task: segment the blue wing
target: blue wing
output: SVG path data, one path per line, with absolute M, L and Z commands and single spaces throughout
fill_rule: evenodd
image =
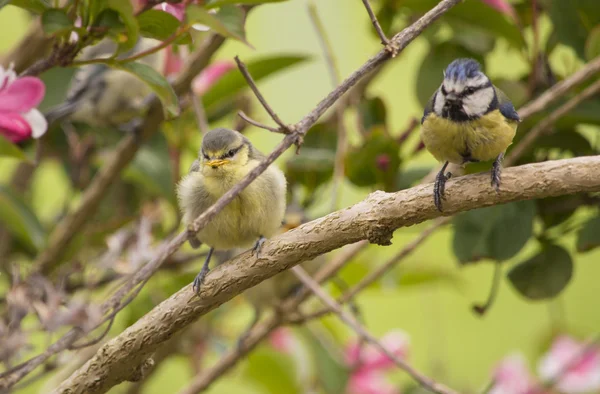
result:
M 494 86 L 495 91 L 498 98 L 498 108 L 504 117 L 511 120 L 515 121 L 520 122 L 521 120 L 518 114 L 508 96 L 498 88 Z

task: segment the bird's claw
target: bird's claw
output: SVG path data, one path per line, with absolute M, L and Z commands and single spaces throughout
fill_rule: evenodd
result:
M 209 270 L 208 268 L 206 269 L 203 268 L 194 279 L 193 284 L 193 289 L 196 295 L 200 296 L 200 290 L 202 283 L 204 280 Z
M 263 244 L 266 242 L 266 238 L 262 236 L 260 236 L 260 237 L 256 242 L 251 251 L 251 253 L 254 257 L 255 254 L 257 258 L 258 258 L 262 249 Z
M 501 181 L 502 164 L 501 163 L 504 155 L 502 154 L 497 157 L 492 166 L 491 175 L 491 186 L 495 189 L 498 194 Z
M 434 186 L 434 203 L 437 209 L 442 213 L 442 200 L 446 200 L 445 193 L 445 185 L 447 180 L 451 178 L 452 174 L 449 172 L 444 175 L 444 169 L 439 172 L 436 178 Z

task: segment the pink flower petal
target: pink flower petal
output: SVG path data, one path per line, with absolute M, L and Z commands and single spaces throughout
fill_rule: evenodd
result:
M 45 92 L 45 85 L 40 79 L 33 77 L 25 77 L 23 78 L 19 78 L 0 91 L 0 112 L 26 112 L 35 107 L 40 103 L 44 96 Z
M 400 392 L 398 388 L 386 380 L 384 375 L 375 371 L 361 371 L 350 375 L 346 389 L 346 394 L 399 394 Z
M 294 337 L 290 329 L 285 327 L 283 327 L 276 330 L 269 336 L 269 340 L 272 346 L 277 350 L 283 353 L 292 353 L 294 346 Z
M 491 7 L 504 14 L 509 16 L 514 19 L 516 19 L 516 13 L 512 5 L 505 0 L 481 0 L 485 3 Z
M 192 91 L 197 95 L 201 96 L 225 74 L 236 66 L 232 62 L 224 61 L 218 61 L 210 65 L 199 74 L 192 82 Z
M 47 130 L 48 124 L 46 119 L 40 111 L 36 109 L 33 109 L 23 114 L 23 117 L 29 125 L 31 129 L 31 136 L 36 139 L 41 137 Z
M 538 371 L 541 377 L 545 380 L 553 380 L 559 377 L 556 387 L 562 392 L 569 394 L 593 392 L 600 390 L 600 347 L 596 346 L 589 349 L 584 352 L 586 345 L 570 337 L 564 335 L 557 338 L 552 345 L 550 350 L 540 361 L 538 367 Z
M 18 114 L 14 113 L 0 113 L 0 133 L 9 140 L 15 143 L 28 139 L 31 135 L 31 128 L 25 119 Z
M 169 77 L 178 74 L 181 70 L 183 66 L 183 59 L 180 53 L 175 53 L 172 46 L 166 47 L 166 56 L 164 68 L 164 76 Z
M 183 2 L 181 3 L 174 4 L 163 2 L 154 7 L 154 9 L 162 10 L 163 11 L 169 13 L 178 19 L 179 21 L 183 21 L 185 13 L 185 5 Z
M 536 387 L 534 379 L 527 366 L 524 356 L 520 353 L 515 353 L 503 359 L 494 370 L 494 385 L 488 394 L 533 394 Z
M 362 352 L 357 341 L 348 345 L 346 352 L 346 360 L 349 366 L 354 366 L 358 364 L 360 356 L 360 370 L 384 370 L 393 367 L 394 363 L 387 355 L 370 345 L 366 345 L 362 346 Z M 392 331 L 381 338 L 381 343 L 393 354 L 400 358 L 406 358 L 409 350 L 409 339 L 406 333 L 399 331 Z

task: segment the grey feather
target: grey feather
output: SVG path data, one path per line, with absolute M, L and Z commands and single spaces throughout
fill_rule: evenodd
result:
M 508 96 L 498 88 L 494 86 L 495 91 L 498 98 L 498 108 L 502 114 L 504 116 L 509 119 L 520 122 L 521 120 L 518 114 Z
M 424 113 L 421 120 L 421 124 L 423 123 L 426 118 L 433 110 L 435 98 L 438 92 L 438 90 L 436 90 L 431 97 L 427 103 L 424 109 Z

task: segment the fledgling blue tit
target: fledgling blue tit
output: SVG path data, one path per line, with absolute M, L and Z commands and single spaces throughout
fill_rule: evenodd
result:
M 449 163 L 464 165 L 470 162 L 489 161 L 494 160 L 491 172 L 491 184 L 498 192 L 501 180 L 501 162 L 505 152 L 514 138 L 520 118 L 509 98 L 501 90 L 494 86 L 490 80 L 481 70 L 479 63 L 472 59 L 457 59 L 448 65 L 444 73 L 444 80 L 426 105 L 422 119 L 421 137 L 427 150 L 439 161 L 444 163 L 436 178 L 434 186 L 434 203 L 438 210 L 442 211 L 442 200 L 444 196 L 445 184 L 452 174 L 444 172 Z
M 119 126 L 131 121 L 142 113 L 145 101 L 152 92 L 151 88 L 143 81 L 131 73 L 98 63 L 81 66 L 75 73 L 68 89 L 66 98 L 64 102 L 50 109 L 45 115 L 49 124 L 58 121 L 66 120 L 86 123 L 91 126 Z M 115 53 L 118 47 L 114 41 L 107 38 L 95 45 L 84 48 L 77 60 L 87 60 L 110 57 Z M 132 49 L 118 55 L 116 59 L 123 59 L 159 45 L 160 41 L 148 38 L 141 38 Z M 165 63 L 166 50 L 161 50 L 136 60 L 153 68 L 160 73 Z
M 277 233 L 284 217 L 286 206 L 286 180 L 282 171 L 273 165 L 268 168 L 243 190 L 194 237 L 190 237 L 189 242 L 195 249 L 204 243 L 211 248 L 201 270 L 194 280 L 194 290 L 198 295 L 202 282 L 209 270 L 209 262 L 214 250 L 224 250 L 238 248 L 247 248 L 254 244 L 253 253 L 258 254 L 264 241 Z M 178 183 L 177 194 L 184 222 L 187 226 L 241 180 L 264 159 L 264 155 L 256 149 L 246 137 L 236 131 L 223 128 L 217 128 L 206 133 L 203 139 L 199 157 L 192 165 L 188 174 Z

